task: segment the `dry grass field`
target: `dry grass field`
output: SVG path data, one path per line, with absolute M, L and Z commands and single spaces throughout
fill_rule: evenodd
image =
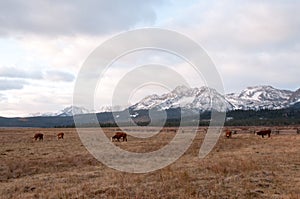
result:
M 256 127 L 239 127 L 237 134 L 233 135 L 231 139 L 227 139 L 222 135 L 212 152 L 204 159 L 198 159 L 199 149 L 205 135 L 204 129 L 199 131 L 191 147 L 179 160 L 165 168 L 157 171 L 144 174 L 123 173 L 107 167 L 92 157 L 82 144 L 75 129 L 0 129 L 0 198 L 139 198 L 255 198 L 300 198 L 300 135 L 291 129 L 282 129 L 278 135 L 272 134 L 270 138 L 262 138 L 250 132 Z M 129 151 L 143 152 L 156 150 L 169 142 L 175 132 L 165 132 L 148 139 L 140 139 L 129 136 L 127 142 L 115 142 L 116 145 Z M 31 138 L 36 132 L 44 133 L 44 141 L 35 141 Z M 60 132 L 65 132 L 65 139 L 57 140 L 55 135 Z M 114 134 L 114 129 L 107 128 L 105 131 L 109 137 Z

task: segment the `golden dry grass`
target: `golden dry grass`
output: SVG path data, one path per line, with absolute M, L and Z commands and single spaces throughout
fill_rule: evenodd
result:
M 300 136 L 291 130 L 287 129 L 287 133 L 276 135 L 264 139 L 251 133 L 248 127 L 238 129 L 238 134 L 234 134 L 231 140 L 221 136 L 213 151 L 205 158 L 201 160 L 197 157 L 201 143 L 204 137 L 204 130 L 200 130 L 191 147 L 179 160 L 167 167 L 151 173 L 139 174 L 124 173 L 108 168 L 90 155 L 80 141 L 75 129 L 0 129 L 0 198 L 300 198 Z M 168 143 L 175 134 L 163 132 L 146 140 L 128 136 L 128 142 L 114 143 L 127 151 L 143 152 L 156 150 Z M 44 133 L 44 141 L 33 141 L 32 136 L 38 132 Z M 65 140 L 57 140 L 55 135 L 59 132 L 65 132 Z M 108 136 L 113 136 L 114 129 L 104 129 Z

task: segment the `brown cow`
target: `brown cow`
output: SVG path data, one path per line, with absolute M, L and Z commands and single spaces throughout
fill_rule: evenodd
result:
M 64 139 L 64 133 L 62 132 L 57 134 L 57 139 L 59 140 L 60 139 Z
M 262 137 L 263 139 L 265 135 L 268 135 L 269 138 L 271 134 L 271 129 L 267 129 L 269 130 L 263 130 L 256 132 L 257 135 L 261 135 Z
M 225 134 L 226 137 L 229 138 L 232 136 L 232 131 L 228 130 L 227 130 Z
M 36 140 L 43 140 L 43 134 L 41 133 L 36 133 L 33 138 Z
M 123 132 L 116 132 L 115 135 L 110 139 L 113 141 L 117 140 L 119 143 L 120 139 L 121 138 L 122 138 L 123 142 L 126 141 L 127 141 L 127 134 Z

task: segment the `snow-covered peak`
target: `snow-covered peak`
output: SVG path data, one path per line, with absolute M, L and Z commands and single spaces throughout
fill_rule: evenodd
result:
M 57 112 L 38 113 L 30 114 L 30 116 L 59 116 L 63 117 L 68 116 L 72 116 L 77 115 L 91 113 L 95 111 L 89 110 L 83 107 L 73 106 L 69 106 Z
M 173 108 L 177 108 L 179 107 L 189 109 L 195 109 L 203 111 L 213 109 L 225 111 L 230 109 L 231 105 L 226 101 L 226 99 L 215 90 L 207 87 L 193 88 L 188 88 L 184 86 L 178 86 L 172 91 L 168 93 L 164 94 L 160 96 L 156 95 L 151 95 L 145 98 L 139 102 L 129 108 L 134 110 L 151 109 L 155 108 L 156 109 L 163 110 Z
M 90 110 L 89 110 L 83 107 L 71 106 L 64 108 L 58 116 L 71 116 L 83 114 L 91 113 L 94 111 Z
M 252 110 L 269 109 L 279 109 L 288 106 L 288 101 L 290 97 L 293 93 L 292 91 L 277 89 L 271 86 L 254 86 L 252 87 L 248 87 L 240 92 L 241 93 L 234 93 L 226 95 L 226 99 L 234 106 L 234 109 Z
M 178 86 L 170 93 L 173 93 L 177 95 L 184 95 L 188 93 L 191 89 L 183 85 L 179 86 Z
M 282 90 L 274 88 L 271 86 L 255 86 L 253 87 L 248 87 L 241 92 L 238 97 L 242 99 L 252 100 L 257 101 L 263 101 L 267 100 L 272 101 L 281 100 L 285 100 L 289 99 L 289 98 L 292 93 L 292 91 Z

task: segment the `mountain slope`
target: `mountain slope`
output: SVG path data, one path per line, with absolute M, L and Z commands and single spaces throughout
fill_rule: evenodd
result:
M 292 91 L 284 90 L 277 89 L 270 86 L 257 86 L 253 87 L 249 87 L 245 89 L 239 93 L 234 93 L 226 95 L 226 99 L 235 107 L 233 109 L 249 110 L 272 109 L 280 109 L 289 106 L 289 100 L 291 96 L 293 93 Z
M 300 101 L 300 88 L 294 92 L 290 97 L 289 99 L 289 103 L 292 104 L 299 103 Z
M 208 111 L 212 109 L 212 107 L 217 110 L 222 111 L 226 111 L 232 109 L 232 105 L 220 94 L 216 90 L 207 87 L 195 88 L 188 88 L 184 86 L 178 86 L 172 91 L 163 95 L 159 96 L 155 94 L 146 97 L 139 102 L 129 108 L 133 110 L 137 110 L 148 109 L 146 110 L 154 109 L 163 110 L 180 107 L 186 109 L 197 109 L 203 111 Z

